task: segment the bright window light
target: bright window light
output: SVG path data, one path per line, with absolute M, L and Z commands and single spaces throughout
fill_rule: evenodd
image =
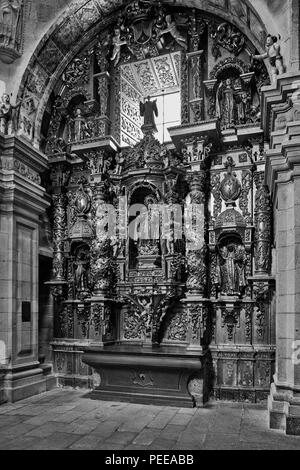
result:
M 169 133 L 167 129 L 181 124 L 181 113 L 180 92 L 174 92 L 176 93 L 164 94 L 151 98 L 151 100 L 155 99 L 157 100 L 158 116 L 155 120 L 158 133 L 154 136 L 162 143 L 170 142 L 171 140 Z

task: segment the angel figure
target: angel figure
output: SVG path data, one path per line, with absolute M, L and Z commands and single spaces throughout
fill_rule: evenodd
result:
M 157 129 L 154 116 L 158 117 L 157 100 L 153 100 L 152 102 L 149 95 L 146 100 L 148 101 L 144 100 L 144 103 L 140 102 L 140 113 L 141 117 L 144 117 L 144 126 L 148 128 L 152 128 L 154 132 L 158 132 Z
M 186 50 L 187 50 L 187 42 L 186 38 L 181 35 L 177 28 L 176 23 L 172 18 L 171 15 L 166 15 L 165 19 L 167 26 L 167 28 L 161 31 L 160 30 L 159 36 L 162 36 L 168 33 L 169 33 L 178 44 Z
M 113 51 L 111 59 L 111 61 L 114 61 L 114 66 L 117 66 L 120 60 L 121 52 L 121 46 L 127 44 L 127 41 L 122 39 L 121 36 L 121 32 L 120 28 L 116 28 L 114 32 L 114 35 L 112 39 L 113 47 Z
M 276 36 L 267 35 L 267 38 L 265 47 L 266 51 L 264 54 L 257 55 L 253 55 L 251 59 L 261 60 L 268 59 L 271 66 L 271 73 L 273 84 L 276 80 L 278 75 L 284 74 L 283 56 L 282 58 L 281 52 L 280 45 Z

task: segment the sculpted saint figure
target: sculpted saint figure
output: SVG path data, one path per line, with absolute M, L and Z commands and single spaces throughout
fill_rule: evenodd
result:
M 222 295 L 237 295 L 237 281 L 235 269 L 235 245 L 228 245 L 228 247 L 223 247 L 220 251 L 220 256 L 219 261 L 220 259 L 219 272 L 219 281 L 218 283 L 221 288 Z
M 222 247 L 219 251 L 219 260 L 218 267 L 217 284 L 219 287 L 222 295 L 232 296 L 241 294 L 246 286 L 247 286 L 245 269 L 246 263 L 246 258 L 245 247 L 241 245 L 237 246 L 231 242 L 229 245 Z
M 161 36 L 166 34 L 169 33 L 178 44 L 186 50 L 187 48 L 187 42 L 186 38 L 181 35 L 177 28 L 176 23 L 172 18 L 171 15 L 166 15 L 165 19 L 167 26 L 167 28 L 161 31 L 159 34 Z
M 272 82 L 276 81 L 277 75 L 280 75 L 284 73 L 283 58 L 281 54 L 280 48 L 280 44 L 278 44 L 278 40 L 276 36 L 267 35 L 267 38 L 265 47 L 267 51 L 263 54 L 257 55 L 252 55 L 252 59 L 262 60 L 268 58 L 271 66 Z
M 76 291 L 79 292 L 85 291 L 88 287 L 88 271 L 87 269 L 88 261 L 86 258 L 84 253 L 80 253 L 77 260 L 75 262 L 76 269 L 75 270 L 74 279 Z
M 14 42 L 16 38 L 18 22 L 19 22 L 20 12 L 22 4 L 22 0 L 0 0 L 0 37 L 3 36 L 4 40 L 4 46 L 14 46 Z
M 71 121 L 71 140 L 74 141 L 79 141 L 86 138 L 90 137 L 90 133 L 85 119 L 82 115 L 82 112 L 80 108 L 75 109 L 75 116 Z
M 114 173 L 118 175 L 120 175 L 122 173 L 122 169 L 125 161 L 125 156 L 121 153 L 123 152 L 118 152 L 116 156 L 116 167 Z
M 152 101 L 150 100 L 150 96 L 148 96 L 146 101 L 145 99 L 144 103 L 140 102 L 140 115 L 145 118 L 144 119 L 144 125 L 145 127 L 152 128 L 154 132 L 157 132 L 157 130 L 154 116 L 158 116 L 157 102 L 156 100 Z
M 225 82 L 221 82 L 219 86 L 217 91 L 216 102 L 216 115 L 222 122 L 225 128 L 231 128 L 234 124 L 235 99 L 235 92 L 231 78 L 226 78 Z
M 0 133 L 8 135 L 11 135 L 15 129 L 14 128 L 15 112 L 20 106 L 22 102 L 20 102 L 14 106 L 11 104 L 9 95 L 5 93 L 2 96 L 0 104 Z

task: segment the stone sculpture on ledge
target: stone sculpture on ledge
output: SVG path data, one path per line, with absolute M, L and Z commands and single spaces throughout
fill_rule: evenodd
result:
M 10 135 L 14 132 L 14 128 L 15 112 L 19 107 L 22 103 L 20 102 L 13 106 L 10 101 L 10 96 L 6 93 L 2 95 L 2 96 L 0 104 L 0 133 L 1 133 L 5 135 Z
M 256 55 L 252 56 L 253 59 L 259 60 L 268 58 L 271 66 L 271 71 L 272 81 L 275 82 L 277 78 L 277 75 L 282 75 L 284 72 L 283 58 L 281 54 L 281 50 L 280 45 L 278 42 L 278 38 L 275 36 L 267 35 L 266 46 L 265 45 L 266 51 L 264 54 Z

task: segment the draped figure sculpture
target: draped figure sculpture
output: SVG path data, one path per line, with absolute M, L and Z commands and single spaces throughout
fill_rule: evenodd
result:
M 234 243 L 230 243 L 226 246 L 224 246 L 219 249 L 219 258 L 217 270 L 217 276 L 216 283 L 220 289 L 221 295 L 232 296 L 240 295 L 246 286 L 246 277 L 245 273 L 246 259 L 245 248 L 241 245 L 237 247 Z
M 20 18 L 21 9 L 22 5 L 22 0 L 0 0 L 0 42 L 3 42 L 3 45 L 7 47 L 14 47 L 15 42 L 17 38 L 17 31 Z
M 234 125 L 235 117 L 235 92 L 232 80 L 231 78 L 226 78 L 225 82 L 221 82 L 218 88 L 216 98 L 216 117 L 220 119 L 222 123 L 224 128 L 230 128 Z

